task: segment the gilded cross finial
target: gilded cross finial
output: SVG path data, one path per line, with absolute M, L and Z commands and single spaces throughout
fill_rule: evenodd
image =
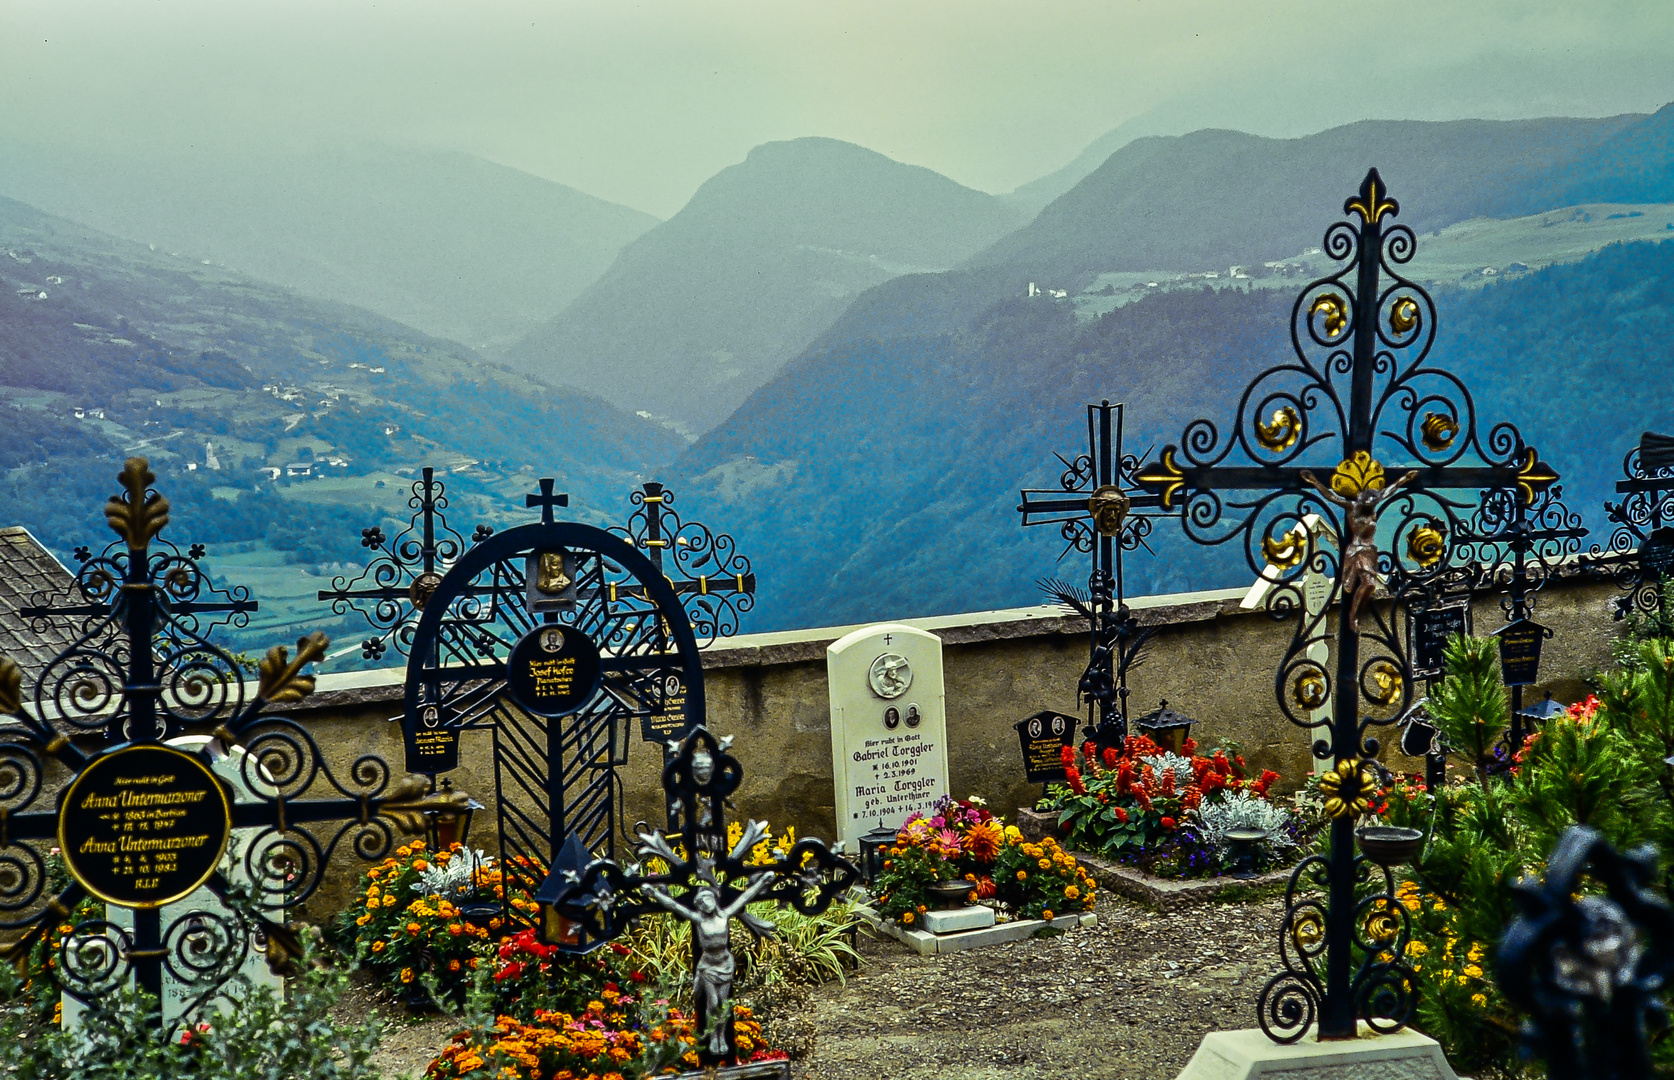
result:
M 1377 223 L 1385 214 L 1396 216 L 1399 212 L 1399 205 L 1397 201 L 1387 196 L 1387 190 L 1376 168 L 1371 168 L 1363 180 L 1357 196 L 1347 199 L 1344 204 L 1344 213 L 1357 213 L 1366 223 Z
M 142 551 L 148 548 L 150 542 L 169 521 L 169 501 L 159 493 L 147 490 L 157 481 L 145 457 L 128 458 L 118 480 L 127 492 L 126 496 L 112 496 L 106 504 L 105 513 L 109 525 L 126 543 L 129 549 Z

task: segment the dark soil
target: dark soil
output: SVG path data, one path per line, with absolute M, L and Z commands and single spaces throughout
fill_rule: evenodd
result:
M 1103 896 L 1098 904 L 1099 926 L 1058 935 L 943 956 L 921 957 L 890 939 L 862 936 L 860 947 L 868 965 L 843 986 L 832 984 L 814 991 L 810 1015 L 818 1035 L 812 1054 L 797 1064 L 797 1077 L 831 1080 L 889 1077 L 893 1080 L 1096 1078 L 1107 1080 L 1171 1080 L 1188 1062 L 1204 1034 L 1214 1029 L 1255 1027 L 1255 998 L 1277 964 L 1275 932 L 1282 906 L 1275 900 L 1243 904 L 1214 904 L 1163 915 L 1121 899 Z

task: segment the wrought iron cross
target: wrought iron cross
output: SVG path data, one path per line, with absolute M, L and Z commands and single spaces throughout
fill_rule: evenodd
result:
M 14 662 L 0 656 L 0 712 L 16 725 L 0 738 L 0 772 L 9 778 L 0 797 L 0 863 L 10 868 L 0 930 L 19 932 L 3 955 L 24 956 L 52 926 L 71 921 L 78 904 L 90 896 L 134 910 L 131 931 L 96 917 L 71 924 L 51 973 L 63 990 L 84 1000 L 110 992 L 131 978 L 160 998 L 165 969 L 193 975 L 192 1013 L 214 998 L 242 963 L 255 934 L 266 941 L 270 961 L 281 961 L 296 938 L 287 927 L 264 917 L 252 928 L 239 916 L 199 911 L 162 926 L 162 907 L 203 887 L 225 901 L 229 888 L 213 838 L 239 828 L 259 830 L 243 850 L 242 869 L 255 884 L 257 905 L 273 914 L 305 899 L 317 889 L 328 858 L 352 830 L 350 848 L 367 860 L 382 858 L 397 832 L 422 832 L 424 811 L 443 808 L 418 777 L 391 784 L 390 768 L 373 754 L 356 760 L 348 786 L 338 780 L 305 727 L 268 710 L 301 701 L 315 686 L 303 668 L 321 657 L 329 642 L 318 632 L 297 642 L 296 652 L 272 647 L 260 663 L 253 695 L 237 662 L 200 632 L 197 615 L 216 612 L 235 618 L 257 608 L 242 596 L 217 601 L 201 599 L 213 591 L 195 560 L 204 550 L 194 544 L 187 555 L 157 536 L 171 516 L 146 460 L 132 457 L 118 478 L 125 492 L 106 503 L 106 520 L 120 538 L 97 557 L 86 556 L 71 589 L 80 602 L 55 604 L 44 594 L 24 614 L 36 622 L 66 616 L 82 618 L 75 641 L 45 666 L 25 710 L 22 673 Z M 136 801 L 76 792 L 86 778 L 108 783 L 125 760 L 164 763 L 140 781 Z M 253 799 L 215 809 L 219 787 L 208 765 L 228 753 L 239 755 L 240 778 Z M 75 831 L 89 836 L 63 852 L 71 884 L 49 897 L 44 847 Z M 49 758 L 70 772 L 61 806 L 40 806 Z M 126 809 L 153 805 L 201 807 L 178 816 Z M 167 744 L 179 735 L 209 736 L 193 751 Z M 307 826 L 344 822 L 324 844 Z M 306 798 L 320 779 L 339 797 Z M 147 895 L 178 886 L 180 895 Z
M 623 867 L 603 858 L 580 867 L 558 865 L 539 893 L 547 939 L 570 952 L 589 952 L 621 934 L 633 918 L 663 910 L 694 923 L 696 1031 L 707 1031 L 714 1022 L 713 1010 L 731 999 L 731 957 L 725 925 L 733 912 L 758 936 L 771 935 L 773 926 L 742 911 L 750 901 L 777 902 L 808 916 L 820 913 L 859 879 L 858 869 L 818 839 L 803 838 L 765 862 L 752 861 L 752 850 L 770 839 L 765 823 L 750 821 L 737 841 L 729 844 L 725 815 L 726 799 L 742 783 L 742 765 L 728 753 L 732 737 L 718 740 L 700 725 L 672 746 L 661 778 L 670 803 L 679 809 L 669 831 L 641 831 L 639 853 L 646 862 Z M 701 1059 L 709 1067 L 736 1057 L 729 1008 L 714 1029 L 719 1038 L 702 1048 Z
M 1486 490 L 1503 490 L 1527 505 L 1559 479 L 1511 424 L 1501 423 L 1479 437 L 1475 405 L 1458 377 L 1427 362 L 1435 328 L 1435 307 L 1427 292 L 1398 273 L 1416 249 L 1412 229 L 1391 223 L 1400 211 L 1374 168 L 1325 235 L 1323 250 L 1341 269 L 1304 287 L 1294 304 L 1290 329 L 1295 359 L 1263 371 L 1243 390 L 1233 429 L 1224 440 L 1214 422 L 1200 419 L 1136 473 L 1139 484 L 1180 514 L 1186 534 L 1201 544 L 1242 543 L 1252 573 L 1275 566 L 1286 574 L 1270 611 L 1304 610 L 1298 584 L 1305 568 L 1334 578 L 1336 672 L 1309 656 L 1309 645 L 1328 639 L 1327 615 L 1302 616 L 1275 678 L 1277 701 L 1289 720 L 1305 728 L 1326 727 L 1313 753 L 1335 764 L 1320 780 L 1332 819 L 1330 856 L 1309 856 L 1294 871 L 1280 949 L 1284 968 L 1261 991 L 1259 1021 L 1271 1038 L 1294 1042 L 1316 1021 L 1321 1038 L 1353 1038 L 1358 1015 L 1379 1031 L 1400 1028 L 1411 1014 L 1414 986 L 1402 959 L 1407 933 L 1406 913 L 1388 889 L 1357 901 L 1356 883 L 1367 856 L 1355 854 L 1355 823 L 1377 781 L 1370 760 L 1379 749 L 1368 728 L 1393 722 L 1411 701 L 1411 670 L 1393 621 L 1373 602 L 1379 579 L 1399 563 L 1407 580 L 1421 582 L 1459 561 L 1466 514 Z M 1338 551 L 1320 550 L 1300 525 L 1308 513 L 1320 514 L 1341 540 Z M 1296 894 L 1304 881 L 1327 888 L 1327 904 Z M 1328 725 L 1308 715 L 1329 697 L 1335 709 Z M 1406 540 L 1382 549 L 1380 536 Z
M 1023 526 L 1056 525 L 1065 544 L 1060 560 L 1072 550 L 1090 554 L 1092 565 L 1086 594 L 1056 581 L 1041 582 L 1048 594 L 1089 621 L 1090 657 L 1077 692 L 1090 711 L 1088 736 L 1103 744 L 1119 744 L 1127 733 L 1128 671 L 1137 664 L 1144 645 L 1157 631 L 1141 627 L 1125 603 L 1123 554 L 1144 545 L 1155 515 L 1139 512 L 1163 507 L 1161 496 L 1137 492 L 1138 457 L 1123 453 L 1124 405 L 1107 401 L 1087 406 L 1088 451 L 1071 459 L 1055 455 L 1064 467 L 1058 489 L 1023 489 L 1019 508 Z
M 1593 546 L 1585 567 L 1591 574 L 1608 576 L 1623 594 L 1616 602 L 1615 618 L 1623 619 L 1631 612 L 1649 614 L 1661 611 L 1663 585 L 1674 566 L 1674 437 L 1644 431 L 1637 446 L 1623 460 L 1623 478 L 1614 486 L 1622 501 L 1603 503 L 1609 519 L 1615 527 L 1606 549 Z

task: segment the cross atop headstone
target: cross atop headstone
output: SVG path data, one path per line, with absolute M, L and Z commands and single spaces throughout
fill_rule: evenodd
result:
M 1073 458 L 1055 455 L 1064 467 L 1058 489 L 1024 489 L 1018 509 L 1024 526 L 1057 525 L 1065 546 L 1059 560 L 1073 550 L 1091 554 L 1092 565 L 1086 594 L 1057 582 L 1041 583 L 1055 599 L 1088 619 L 1090 627 L 1090 659 L 1078 690 L 1093 723 L 1086 734 L 1101 744 L 1118 744 L 1127 732 L 1128 675 L 1155 629 L 1141 628 L 1125 603 L 1124 553 L 1144 545 L 1155 515 L 1143 513 L 1164 506 L 1161 496 L 1140 492 L 1137 477 L 1138 458 L 1123 452 L 1124 405 L 1107 401 L 1087 406 L 1088 451 Z
M 1615 526 L 1606 548 L 1593 545 L 1584 568 L 1594 575 L 1607 576 L 1623 594 L 1615 601 L 1615 619 L 1624 619 L 1631 611 L 1647 614 L 1661 610 L 1663 584 L 1674 569 L 1674 479 L 1674 437 L 1643 431 L 1637 446 L 1623 458 L 1623 478 L 1614 486 L 1622 501 L 1603 503 L 1609 521 Z
M 1280 942 L 1284 969 L 1262 989 L 1258 1016 L 1265 1032 L 1281 1042 L 1301 1038 L 1317 1018 L 1321 1038 L 1353 1038 L 1359 1016 L 1381 1031 L 1400 1027 L 1410 1016 L 1413 980 L 1402 964 L 1406 918 L 1389 885 L 1381 899 L 1357 891 L 1355 822 L 1377 780 L 1369 760 L 1379 749 L 1367 728 L 1395 721 L 1412 701 L 1411 669 L 1393 621 L 1373 602 L 1382 566 L 1399 563 L 1418 582 L 1459 560 L 1468 516 L 1485 489 L 1507 491 L 1528 505 L 1559 478 L 1509 422 L 1479 436 L 1475 407 L 1457 377 L 1428 363 L 1435 330 L 1435 304 L 1423 289 L 1398 273 L 1417 245 L 1412 229 L 1392 223 L 1399 210 L 1374 168 L 1342 210 L 1354 219 L 1331 225 L 1321 247 L 1341 268 L 1303 288 L 1292 309 L 1293 358 L 1259 373 L 1241 394 L 1235 424 L 1224 434 L 1211 420 L 1196 420 L 1136 476 L 1167 510 L 1179 509 L 1186 534 L 1201 544 L 1239 543 L 1256 575 L 1271 563 L 1287 567 L 1277 589 L 1291 591 L 1290 611 L 1303 611 L 1300 579 L 1311 569 L 1333 578 L 1338 618 L 1333 649 L 1334 674 L 1309 649 L 1329 637 L 1325 613 L 1300 618 L 1275 680 L 1279 704 L 1290 721 L 1310 730 L 1324 726 L 1310 714 L 1323 695 L 1333 702 L 1333 717 L 1314 746 L 1315 756 L 1335 763 L 1319 782 L 1332 818 L 1330 855 L 1299 866 L 1329 890 L 1327 905 L 1304 895 L 1288 907 Z M 1315 513 L 1340 537 L 1335 552 L 1311 540 L 1298 552 L 1296 526 Z M 1377 926 L 1356 925 L 1366 911 L 1398 914 Z M 1388 555 L 1380 547 L 1380 518 L 1393 524 Z M 1374 711 L 1363 719 L 1362 700 Z
M 567 507 L 569 501 L 567 493 L 554 493 L 555 479 L 542 477 L 539 481 L 539 492 L 527 494 L 524 499 L 527 508 L 540 508 L 542 515 L 542 523 L 550 525 L 554 522 L 554 509 Z

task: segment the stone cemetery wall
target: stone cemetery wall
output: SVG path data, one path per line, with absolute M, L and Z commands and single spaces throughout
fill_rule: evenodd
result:
M 746 771 L 736 799 L 736 818 L 756 817 L 828 839 L 836 835 L 826 647 L 857 627 L 837 627 L 743 636 L 718 643 L 705 657 L 711 729 L 738 737 L 734 750 Z M 954 794 L 977 794 L 1008 814 L 1038 797 L 1041 787 L 1024 782 L 1014 722 L 1044 708 L 1076 714 L 1075 686 L 1088 657 L 1084 623 L 1048 606 L 904 621 L 942 638 L 950 781 Z M 1134 714 L 1153 710 L 1161 699 L 1197 721 L 1192 734 L 1204 742 L 1223 736 L 1241 744 L 1252 768 L 1275 767 L 1293 786 L 1310 767 L 1305 733 L 1283 719 L 1273 699 L 1273 675 L 1292 628 L 1239 605 L 1244 588 L 1132 599 L 1137 616 L 1163 628 L 1130 678 Z M 291 715 L 309 723 L 334 768 L 345 769 L 359 753 L 374 752 L 397 764 L 402 758 L 399 725 L 388 720 L 399 712 L 402 668 L 320 678 L 318 692 Z M 1559 579 L 1542 590 L 1534 618 L 1556 630 L 1541 659 L 1542 683 L 1525 691 L 1526 702 L 1549 690 L 1566 701 L 1585 695 L 1578 675 L 1605 667 L 1622 624 L 1610 621 L 1610 587 Z M 464 733 L 454 784 L 490 807 L 475 814 L 471 845 L 495 851 L 494 780 L 487 734 Z M 626 776 L 626 823 L 661 821 L 660 755 L 634 733 Z M 316 919 L 345 904 L 359 866 L 340 853 L 331 875 L 305 913 Z M 1483 594 L 1473 604 L 1474 630 L 1481 635 L 1504 624 L 1497 596 Z M 1394 755 L 1391 766 L 1419 772 L 1423 762 Z

